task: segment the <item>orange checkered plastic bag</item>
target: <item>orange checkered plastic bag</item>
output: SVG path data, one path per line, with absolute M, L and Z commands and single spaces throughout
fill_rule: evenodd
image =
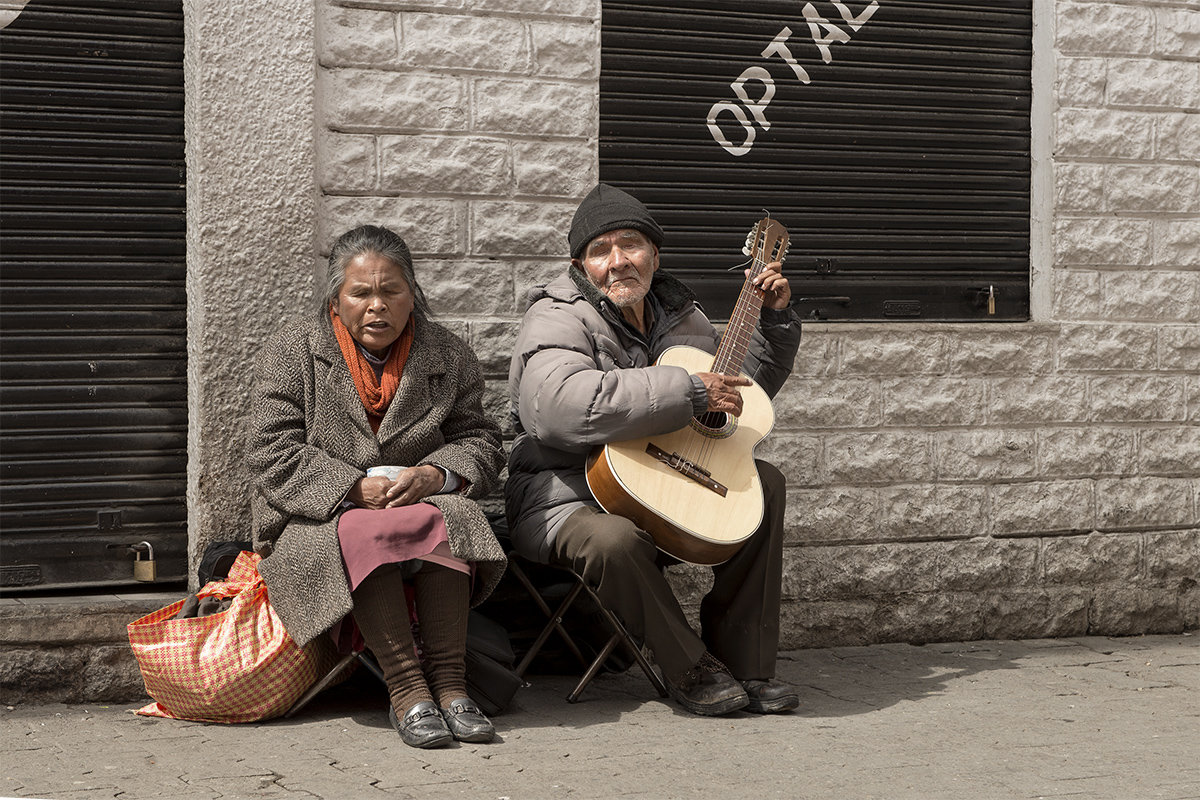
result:
M 227 723 L 258 721 L 282 715 L 302 694 L 332 667 L 334 660 L 331 643 L 323 636 L 303 648 L 296 646 L 268 602 L 267 589 L 257 569 L 260 556 L 248 551 L 240 553 L 225 581 L 211 582 L 201 589 L 197 597 L 232 598 L 229 608 L 209 616 L 175 619 L 186 600 L 180 600 L 126 626 L 149 695 L 156 701 L 136 711 L 142 715 Z

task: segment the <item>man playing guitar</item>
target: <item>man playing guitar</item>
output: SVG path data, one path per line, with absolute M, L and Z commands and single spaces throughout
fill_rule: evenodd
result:
M 596 446 L 676 431 L 707 412 L 740 415 L 745 377 L 654 363 L 667 348 L 681 344 L 715 354 L 721 337 L 683 284 L 658 267 L 663 231 L 641 202 L 620 189 L 599 183 L 577 208 L 568 237 L 572 261 L 567 273 L 531 291 L 510 368 L 511 415 L 517 434 L 510 456 L 506 500 L 512 538 L 519 552 L 531 559 L 574 569 L 630 631 L 650 648 L 674 699 L 692 714 L 719 715 L 741 710 L 768 714 L 796 708 L 799 696 L 775 677 L 781 592 L 784 478 L 772 464 L 754 460 L 764 508 L 760 524 L 729 559 L 713 567 L 714 584 L 700 605 L 701 635 L 693 631 L 660 568 L 671 560 L 661 555 L 652 536 L 625 516 L 602 511 L 589 488 L 584 464 Z M 789 375 L 800 341 L 800 320 L 789 306 L 791 291 L 777 259 L 746 279 L 762 297 L 762 314 L 749 344 L 744 370 L 770 397 L 775 395 Z

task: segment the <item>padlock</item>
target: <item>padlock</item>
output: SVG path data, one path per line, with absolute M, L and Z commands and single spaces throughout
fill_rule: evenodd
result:
M 131 546 L 137 556 L 133 565 L 133 572 L 135 580 L 143 582 L 152 582 L 156 580 L 157 572 L 157 566 L 154 558 L 153 549 L 149 542 L 144 542 Z M 143 561 L 142 554 L 143 547 L 147 554 L 147 558 Z

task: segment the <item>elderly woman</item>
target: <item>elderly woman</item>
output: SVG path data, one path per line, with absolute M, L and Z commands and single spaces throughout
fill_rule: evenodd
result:
M 362 226 L 339 237 L 329 258 L 327 291 L 316 320 L 286 326 L 267 343 L 257 362 L 248 463 L 254 477 L 255 545 L 271 602 L 292 638 L 302 646 L 350 616 L 383 669 L 391 701 L 389 717 L 406 745 L 428 748 L 458 741 L 487 742 L 494 736 L 493 725 L 466 695 L 465 644 L 468 606 L 484 600 L 504 571 L 504 555 L 475 499 L 494 486 L 503 462 L 498 427 L 482 410 L 483 378 L 476 358 L 466 343 L 432 320 L 405 242 L 384 227 Z M 406 593 L 419 623 L 419 643 L 414 642 Z

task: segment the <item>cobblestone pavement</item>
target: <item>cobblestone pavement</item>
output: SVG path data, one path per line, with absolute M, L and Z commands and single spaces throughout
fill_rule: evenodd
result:
M 137 717 L 130 706 L 19 706 L 0 711 L 0 795 L 68 800 L 72 798 L 391 798 L 513 800 L 540 798 L 878 798 L 885 800 L 1076 798 L 1127 800 L 1200 798 L 1200 635 L 874 646 L 784 652 L 779 674 L 801 688 L 801 709 L 775 718 L 741 714 L 715 719 L 693 717 L 657 697 L 639 671 L 597 678 L 577 705 L 564 702 L 572 681 L 562 677 L 539 677 L 518 693 L 516 707 L 497 718 L 498 742 L 427 751 L 406 748 L 387 724 L 381 690 L 355 680 L 326 693 L 295 718 L 254 725 L 224 726 Z

